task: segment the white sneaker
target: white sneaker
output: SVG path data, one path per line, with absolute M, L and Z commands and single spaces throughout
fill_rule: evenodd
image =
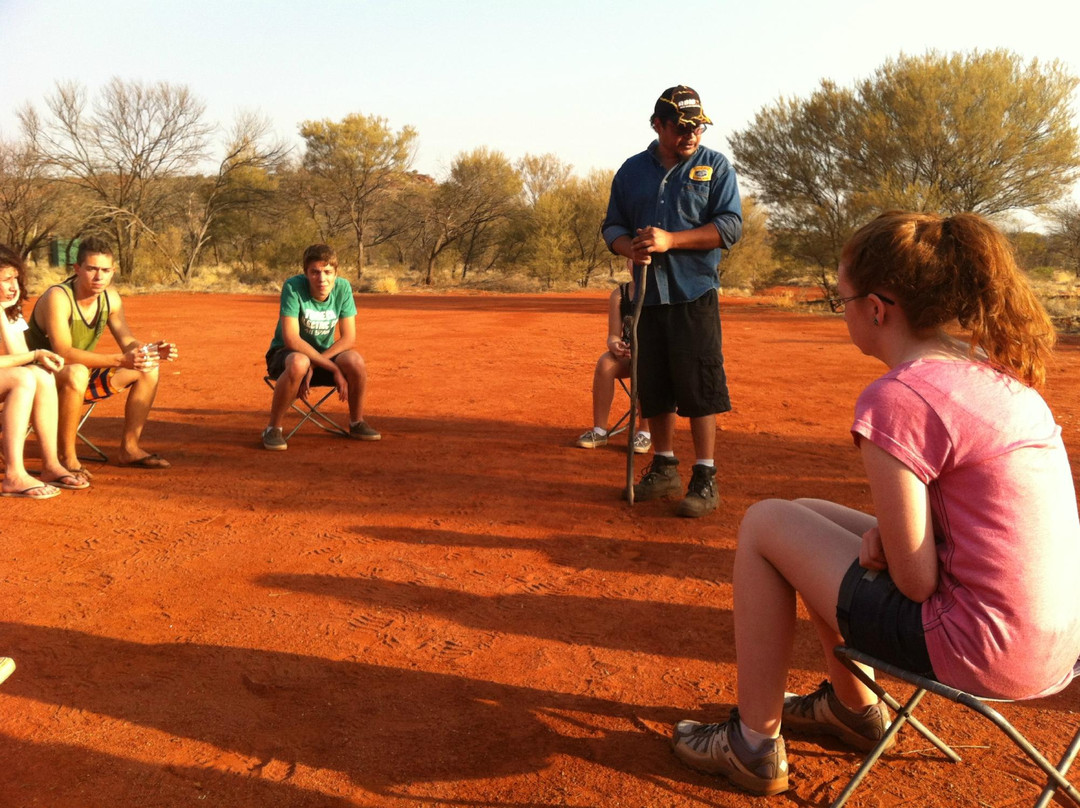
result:
M 651 435 L 647 433 L 637 432 L 633 438 L 633 452 L 639 454 L 644 454 L 649 452 L 652 446 Z
M 578 447 L 590 449 L 601 447 L 606 445 L 608 441 L 608 434 L 602 434 L 594 429 L 590 429 L 579 437 L 576 443 Z

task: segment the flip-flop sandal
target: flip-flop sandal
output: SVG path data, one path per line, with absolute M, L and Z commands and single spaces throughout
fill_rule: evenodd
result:
M 75 472 L 63 475 L 55 480 L 42 481 L 57 488 L 67 490 L 83 490 L 90 487 L 90 483 L 87 478 Z M 86 471 L 81 469 L 79 471 Z
M 171 464 L 158 454 L 153 453 L 133 461 L 117 463 L 121 467 L 130 467 L 148 469 L 165 469 L 170 468 Z
M 70 474 L 75 477 L 89 482 L 93 477 L 89 470 L 84 467 L 75 468 L 70 470 Z
M 40 500 L 49 499 L 59 495 L 61 491 L 51 484 L 41 484 L 43 485 L 33 486 L 20 491 L 8 492 L 0 492 L 0 496 L 14 498 L 23 498 Z M 46 493 L 35 495 L 30 492 L 46 489 Z

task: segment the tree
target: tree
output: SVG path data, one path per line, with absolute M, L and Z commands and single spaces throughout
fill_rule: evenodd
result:
M 328 231 L 349 228 L 356 248 L 358 278 L 363 272 L 365 249 L 388 241 L 400 231 L 400 220 L 391 214 L 391 198 L 402 190 L 415 154 L 418 133 L 407 125 L 395 133 L 389 127 L 385 119 L 374 115 L 351 114 L 341 121 L 308 121 L 301 125 L 300 132 L 305 142 L 303 165 L 309 176 L 301 185 L 301 191 L 313 218 Z
M 731 138 L 737 170 L 760 190 L 760 197 L 769 207 L 779 246 L 821 268 L 824 283 L 852 229 L 875 212 L 895 207 L 942 212 L 973 211 L 989 215 L 1013 208 L 1030 209 L 1058 200 L 1080 170 L 1080 149 L 1068 102 L 1077 82 L 1059 63 L 1023 62 L 1016 54 L 998 50 L 945 57 L 935 52 L 891 60 L 852 90 L 842 89 L 827 80 L 806 100 L 783 100 L 760 111 L 751 125 Z
M 25 257 L 42 245 L 56 232 L 64 207 L 60 203 L 63 191 L 58 184 L 49 180 L 39 157 L 27 144 L 0 142 L 0 241 L 18 252 L 20 256 Z
M 1080 275 L 1080 204 L 1074 201 L 1067 201 L 1059 204 L 1050 210 L 1050 215 L 1053 222 L 1050 235 L 1053 250 L 1066 262 L 1066 266 L 1075 274 Z
M 190 174 L 204 157 L 211 128 L 203 122 L 204 106 L 185 86 L 164 83 L 146 84 L 113 78 L 105 87 L 88 115 L 85 89 L 75 83 L 58 83 L 55 93 L 46 99 L 47 118 L 42 119 L 30 104 L 18 113 L 26 136 L 56 178 L 85 190 L 94 201 L 94 222 L 114 236 L 117 262 L 123 272 L 130 274 L 144 226 L 159 227 L 170 206 L 171 179 Z
M 560 188 L 570 177 L 572 166 L 563 162 L 554 154 L 546 153 L 542 155 L 527 154 L 516 163 L 516 168 L 522 180 L 525 203 L 532 208 L 543 194 Z
M 288 150 L 281 142 L 268 142 L 270 127 L 268 119 L 246 112 L 238 117 L 225 145 L 225 153 L 215 174 L 209 177 L 193 176 L 180 178 L 171 197 L 175 206 L 169 220 L 179 231 L 180 238 L 179 251 L 169 250 L 163 242 L 162 234 L 144 223 L 147 232 L 162 249 L 171 270 L 181 282 L 188 283 L 194 279 L 203 249 L 210 241 L 214 226 L 230 211 L 260 205 L 275 191 L 268 174 L 280 168 Z

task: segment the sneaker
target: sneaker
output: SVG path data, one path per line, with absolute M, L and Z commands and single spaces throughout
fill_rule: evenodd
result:
M 717 508 L 719 500 L 715 482 L 716 468 L 699 464 L 695 464 L 692 468 L 692 477 L 688 487 L 686 496 L 680 504 L 678 510 L 678 515 L 686 517 L 701 517 Z
M 606 445 L 608 441 L 608 435 L 600 433 L 594 429 L 590 429 L 581 435 L 576 441 L 576 445 L 581 448 L 591 449 L 601 447 Z
M 351 438 L 366 441 L 378 441 L 383 436 L 363 420 L 355 424 L 350 424 L 349 434 Z
M 262 442 L 264 449 L 279 451 L 287 450 L 287 443 L 283 435 L 282 428 L 278 427 L 267 427 L 262 434 Z
M 16 667 L 14 661 L 10 658 L 4 657 L 0 657 L 0 683 L 6 680 L 14 671 Z
M 681 481 L 677 469 L 678 463 L 677 459 L 658 455 L 654 455 L 653 459 L 645 469 L 639 483 L 635 484 L 633 489 L 635 501 L 647 501 L 663 497 L 669 494 L 681 491 Z
M 731 717 L 724 723 L 705 724 L 690 720 L 682 720 L 675 725 L 671 741 L 675 755 L 692 768 L 706 773 L 720 775 L 736 786 L 753 794 L 768 796 L 784 792 L 789 789 L 788 766 L 783 738 L 779 737 L 759 753 L 751 752 L 741 734 L 737 710 L 733 710 Z
M 640 454 L 644 454 L 649 452 L 652 446 L 651 436 L 648 434 L 639 432 L 634 435 L 632 443 L 634 453 Z
M 804 696 L 789 693 L 785 694 L 782 722 L 784 728 L 796 731 L 834 736 L 862 751 L 870 751 L 876 746 L 890 725 L 889 715 L 884 705 L 880 703 L 873 705 L 858 713 L 852 711 L 843 705 L 836 696 L 830 682 L 824 680 L 816 691 Z M 886 751 L 895 745 L 895 735 L 886 747 Z

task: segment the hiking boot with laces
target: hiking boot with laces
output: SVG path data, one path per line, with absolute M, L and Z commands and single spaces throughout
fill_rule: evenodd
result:
M 265 449 L 270 450 L 282 451 L 287 449 L 287 443 L 283 435 L 282 428 L 278 427 L 267 427 L 262 434 L 262 444 Z
M 692 768 L 706 773 L 720 775 L 736 786 L 757 795 L 774 795 L 788 790 L 789 784 L 785 745 L 782 737 L 777 738 L 758 753 L 751 752 L 741 734 L 737 710 L 734 710 L 726 723 L 705 724 L 690 720 L 682 720 L 675 725 L 671 741 L 674 754 Z
M 692 477 L 688 487 L 686 496 L 680 504 L 678 510 L 678 515 L 691 518 L 700 517 L 716 509 L 719 501 L 715 480 L 716 468 L 699 464 L 695 464 L 692 469 Z
M 834 736 L 862 751 L 870 751 L 876 746 L 890 725 L 889 713 L 881 702 L 871 706 L 860 712 L 854 712 L 843 705 L 835 695 L 831 683 L 826 680 L 819 685 L 817 690 L 804 696 L 789 693 L 785 694 L 782 718 L 783 728 L 802 732 Z M 885 749 L 891 749 L 895 744 L 895 735 Z
M 645 454 L 649 452 L 652 446 L 651 435 L 643 432 L 638 432 L 633 436 L 632 444 L 634 453 L 641 454 Z
M 654 455 L 653 459 L 645 469 L 639 482 L 635 484 L 633 488 L 635 501 L 647 501 L 663 497 L 681 491 L 682 485 L 677 469 L 678 459 L 658 455 Z
M 576 445 L 581 448 L 591 449 L 601 447 L 606 445 L 608 441 L 608 435 L 600 433 L 594 429 L 590 429 L 577 438 Z

